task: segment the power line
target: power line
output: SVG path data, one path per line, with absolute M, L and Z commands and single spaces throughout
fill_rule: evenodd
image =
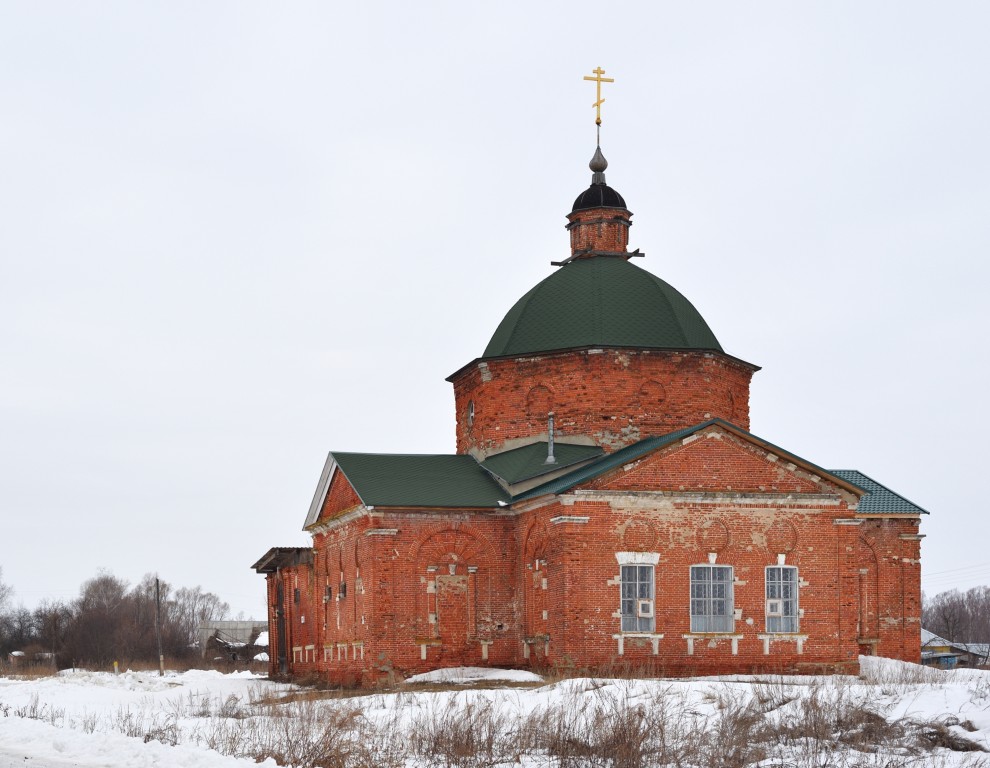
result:
M 990 569 L 990 563 L 979 564 L 974 565 L 928 573 L 927 576 L 932 576 L 976 569 Z

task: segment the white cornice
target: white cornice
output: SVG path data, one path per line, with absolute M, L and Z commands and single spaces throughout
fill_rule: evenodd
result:
M 832 507 L 839 506 L 841 502 L 836 495 L 828 494 L 758 493 L 726 491 L 638 491 L 584 490 L 579 489 L 563 495 L 571 495 L 584 499 L 598 501 L 614 501 L 640 503 L 662 500 L 667 503 L 676 502 L 688 502 L 694 504 L 755 504 L 772 506 L 785 505 L 791 506 Z

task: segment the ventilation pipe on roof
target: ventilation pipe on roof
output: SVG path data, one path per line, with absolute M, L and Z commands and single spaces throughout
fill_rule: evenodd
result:
M 545 464 L 555 464 L 556 460 L 554 454 L 554 412 L 548 412 L 548 455 Z

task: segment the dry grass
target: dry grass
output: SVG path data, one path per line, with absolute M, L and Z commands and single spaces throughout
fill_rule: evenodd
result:
M 36 679 L 53 676 L 58 673 L 56 668 L 52 663 L 32 662 L 25 662 L 12 665 L 10 664 L 0 664 L 0 677 L 5 677 L 11 679 Z
M 108 731 L 166 744 L 195 743 L 229 755 L 302 768 L 506 768 L 525 764 L 529 768 L 916 768 L 932 766 L 990 768 L 982 746 L 968 735 L 976 729 L 971 722 L 947 716 L 932 720 L 888 719 L 876 703 L 885 688 L 930 684 L 928 678 L 886 678 L 864 684 L 837 678 L 812 678 L 799 683 L 785 677 L 734 683 L 712 681 L 704 688 L 626 680 L 561 678 L 549 685 L 538 707 L 519 690 L 489 683 L 477 686 L 399 686 L 395 691 L 356 695 L 351 691 L 254 689 L 246 698 L 190 695 L 174 703 L 170 711 L 155 710 L 150 702 L 142 709 L 122 708 L 103 720 L 90 715 L 77 722 L 66 722 L 65 713 L 37 700 L 17 709 L 0 705 L 0 715 L 32 718 L 93 733 Z

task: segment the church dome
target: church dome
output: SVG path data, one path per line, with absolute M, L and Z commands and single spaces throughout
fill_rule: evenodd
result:
M 578 196 L 572 208 L 572 212 L 597 208 L 614 208 L 627 209 L 624 199 L 616 190 L 605 184 L 593 184 Z
M 620 257 L 597 256 L 569 261 L 525 294 L 508 312 L 496 330 L 484 353 L 484 357 L 520 355 L 583 347 L 616 347 L 723 351 L 717 339 L 697 309 L 679 292 L 660 278 Z
M 572 212 L 601 208 L 611 208 L 626 209 L 625 201 L 619 193 L 606 184 L 604 171 L 608 168 L 608 163 L 601 150 L 601 146 L 596 146 L 595 154 L 589 163 L 589 167 L 593 172 L 591 186 L 577 197 L 572 208 Z

